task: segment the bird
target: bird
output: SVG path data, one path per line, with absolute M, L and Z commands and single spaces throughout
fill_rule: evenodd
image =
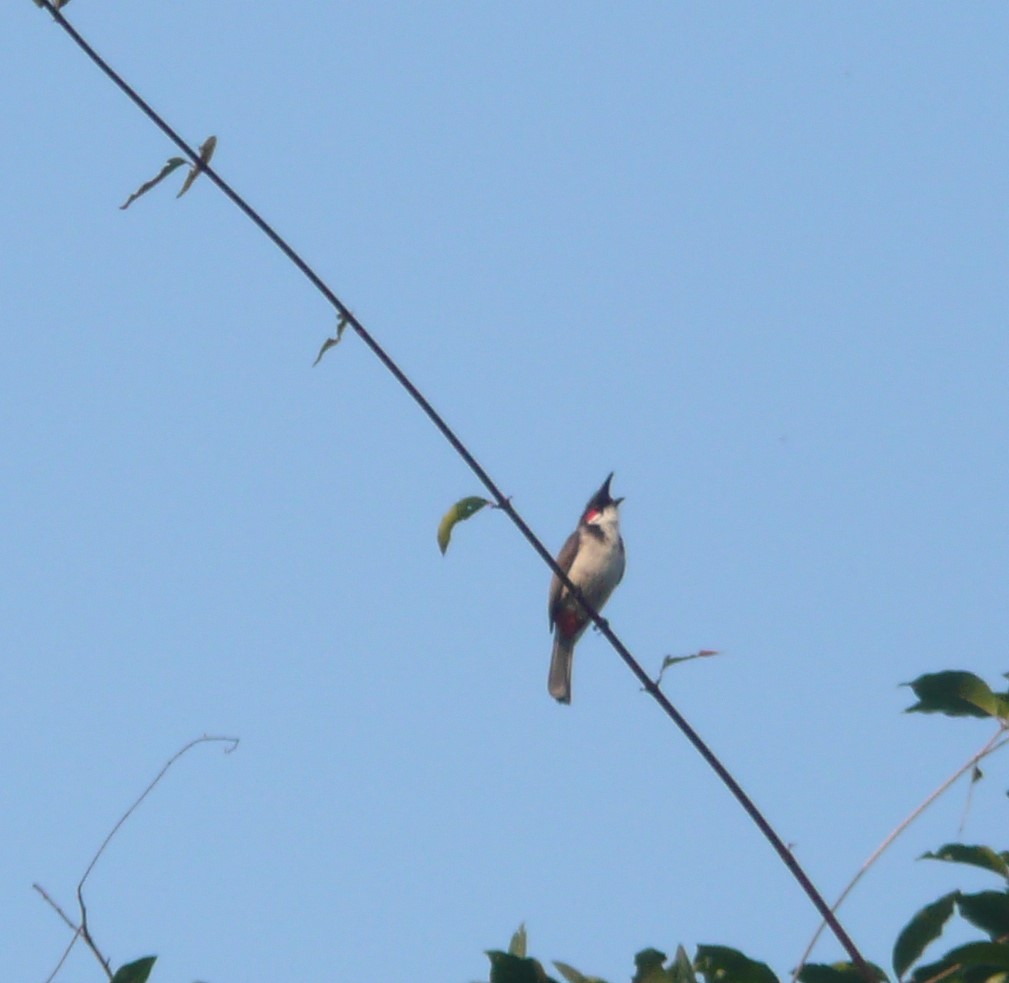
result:
M 558 565 L 581 592 L 586 602 L 599 612 L 623 577 L 625 566 L 625 550 L 619 527 L 619 507 L 624 498 L 613 498 L 610 493 L 612 471 L 597 492 L 588 501 L 576 529 L 568 538 L 556 559 Z M 550 584 L 548 610 L 550 628 L 555 632 L 548 681 L 548 692 L 561 704 L 571 703 L 571 682 L 574 647 L 591 620 L 584 608 L 555 573 Z

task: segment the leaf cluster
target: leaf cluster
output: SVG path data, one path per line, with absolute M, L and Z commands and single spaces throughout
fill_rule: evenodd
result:
M 892 953 L 894 978 L 905 983 L 1006 983 L 1009 979 L 1009 851 L 998 852 L 989 847 L 951 843 L 921 858 L 969 865 L 989 871 L 1001 879 L 1001 889 L 969 893 L 953 890 L 918 911 L 899 934 Z M 671 960 L 662 951 L 650 947 L 635 955 L 635 972 L 630 983 L 782 983 L 769 966 L 725 945 L 698 945 L 692 960 L 681 944 Z M 561 983 L 557 978 L 549 975 L 540 961 L 527 955 L 525 926 L 516 932 L 507 951 L 493 950 L 487 953 L 491 965 L 489 983 Z M 795 978 L 801 983 L 866 983 L 863 971 L 851 963 L 811 964 L 804 965 Z M 953 947 L 929 962 L 921 962 L 926 950 L 938 940 L 954 913 L 982 934 L 980 938 Z M 601 978 L 585 974 L 566 963 L 554 961 L 554 967 L 566 983 L 606 983 Z M 889 978 L 881 968 L 871 964 L 867 967 L 872 978 L 886 982 Z
M 767 964 L 753 959 L 734 948 L 717 945 L 699 945 L 692 960 L 681 944 L 671 959 L 661 950 L 650 948 L 638 952 L 634 958 L 635 970 L 631 983 L 781 983 Z M 507 952 L 495 950 L 487 952 L 491 965 L 489 983 L 562 983 L 554 977 L 548 975 L 541 962 L 525 954 L 525 930 L 523 926 L 515 935 Z M 799 978 L 806 983 L 864 983 L 864 979 L 851 964 L 842 964 L 836 967 L 806 966 Z M 600 978 L 586 975 L 568 964 L 556 961 L 552 964 L 566 983 L 607 983 Z M 885 979 L 885 974 L 877 970 L 880 979 Z M 520 937 L 521 945 L 515 946 Z
M 896 978 L 914 983 L 929 983 L 934 980 L 947 980 L 951 983 L 994 983 L 1009 980 L 1009 851 L 998 852 L 987 846 L 952 843 L 925 854 L 922 858 L 972 866 L 988 871 L 1000 879 L 1000 889 L 968 893 L 957 890 L 946 894 L 919 910 L 900 933 L 894 945 L 892 961 Z M 955 912 L 970 926 L 981 931 L 984 937 L 953 947 L 929 963 L 920 963 L 925 952 L 941 935 Z
M 970 893 L 956 889 L 919 909 L 897 936 L 891 956 L 893 979 L 906 983 L 1009 983 L 1009 851 L 998 851 L 989 846 L 950 843 L 919 858 L 970 866 L 988 872 L 999 879 L 999 888 Z M 635 972 L 630 983 L 781 983 L 769 966 L 725 945 L 698 945 L 692 959 L 681 944 L 671 960 L 660 949 L 644 949 L 635 956 Z M 922 675 L 908 684 L 917 699 L 905 712 L 994 719 L 1000 730 L 988 745 L 990 750 L 1002 745 L 1009 722 L 1009 691 L 996 691 L 971 671 L 952 670 Z M 525 926 L 516 932 L 507 951 L 490 950 L 490 983 L 561 983 L 539 961 L 528 956 Z M 865 983 L 868 977 L 885 982 L 891 978 L 875 963 L 861 968 L 847 961 L 833 964 L 804 964 L 793 977 L 799 983 Z M 926 950 L 933 948 L 954 916 L 981 934 L 978 938 L 954 946 L 925 962 Z M 568 964 L 554 961 L 553 966 L 566 983 L 606 983 L 598 977 L 588 976 Z M 668 657 L 663 669 L 684 659 Z M 972 780 L 982 777 L 975 763 Z

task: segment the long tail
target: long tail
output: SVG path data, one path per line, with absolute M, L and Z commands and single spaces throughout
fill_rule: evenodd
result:
M 551 696 L 561 703 L 568 705 L 571 701 L 571 683 L 574 648 L 574 640 L 562 638 L 560 631 L 556 631 L 548 679 L 548 689 Z

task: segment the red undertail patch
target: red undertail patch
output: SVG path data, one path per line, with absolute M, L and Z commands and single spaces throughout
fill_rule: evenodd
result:
M 577 633 L 584 625 L 587 619 L 584 614 L 574 609 L 565 607 L 559 612 L 555 620 L 558 627 L 563 636 L 570 637 Z

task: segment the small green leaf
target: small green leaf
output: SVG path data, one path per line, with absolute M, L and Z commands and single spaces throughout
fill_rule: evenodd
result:
M 671 968 L 670 977 L 671 983 L 697 983 L 692 963 L 683 946 L 679 945 Z
M 523 958 L 504 952 L 495 950 L 486 952 L 491 963 L 490 983 L 558 983 L 546 975 L 541 964 L 535 959 Z
M 176 197 L 181 198 L 189 189 L 195 181 L 199 174 L 210 161 L 216 148 L 217 139 L 215 135 L 210 135 L 199 148 L 199 163 L 192 166 L 186 178 L 182 187 Z
M 554 960 L 553 964 L 568 983 L 587 983 L 587 978 L 577 970 L 565 963 Z
M 993 872 L 1009 879 L 1009 853 L 999 853 L 987 846 L 951 843 L 944 845 L 934 852 L 927 852 L 918 859 L 931 859 L 976 866 Z
M 333 338 L 328 338 L 324 341 L 314 362 L 313 367 L 317 365 L 327 350 L 340 342 L 345 330 L 349 324 L 349 320 L 346 314 L 340 314 L 337 325 L 336 333 Z
M 996 696 L 982 679 L 971 672 L 961 671 L 946 671 L 932 674 L 926 674 L 905 685 L 911 686 L 919 702 L 907 708 L 905 712 L 940 713 L 950 716 L 1005 717 L 1009 711 L 1009 704 L 1004 696 Z
M 967 895 L 961 894 L 957 900 L 957 907 L 962 917 L 986 933 L 994 940 L 1009 935 L 1009 894 L 1003 891 L 985 891 Z
M 865 983 L 865 978 L 859 969 L 852 963 L 838 963 L 836 964 L 806 964 L 800 971 L 797 977 L 798 983 Z M 886 975 L 881 968 L 872 963 L 866 964 L 876 980 L 885 981 Z
M 459 522 L 467 519 L 486 506 L 494 504 L 483 498 L 473 496 L 459 500 L 446 512 L 439 525 L 437 535 L 438 544 L 443 556 L 447 550 L 454 526 Z
M 602 983 L 602 981 L 597 980 L 587 977 L 583 974 L 569 965 L 559 961 L 554 961 L 554 965 L 568 983 Z
M 158 175 L 143 184 L 134 192 L 129 197 L 120 207 L 120 210 L 126 210 L 133 202 L 153 188 L 176 169 L 186 163 L 186 159 L 179 157 L 171 157 L 166 163 Z
M 121 966 L 113 977 L 111 983 L 146 983 L 156 960 L 157 956 L 149 956 Z
M 524 923 L 522 923 L 511 938 L 508 950 L 509 954 L 523 958 L 527 957 L 527 936 Z
M 901 978 L 906 972 L 920 957 L 929 944 L 939 937 L 946 923 L 952 915 L 958 892 L 953 891 L 919 910 L 900 932 L 894 945 L 892 956 L 892 963 L 896 977 Z
M 666 670 L 672 666 L 689 661 L 704 658 L 715 656 L 722 654 L 716 650 L 700 650 L 699 652 L 684 656 L 665 656 L 661 665 L 659 674 L 656 680 L 657 685 L 661 684 L 662 678 Z
M 754 961 L 736 949 L 724 946 L 698 945 L 694 963 L 696 970 L 703 975 L 707 983 L 778 983 L 778 978 L 765 963 Z
M 635 963 L 636 971 L 631 983 L 665 983 L 668 979 L 664 966 L 667 957 L 665 953 L 653 948 L 649 948 L 638 952 L 635 956 Z

